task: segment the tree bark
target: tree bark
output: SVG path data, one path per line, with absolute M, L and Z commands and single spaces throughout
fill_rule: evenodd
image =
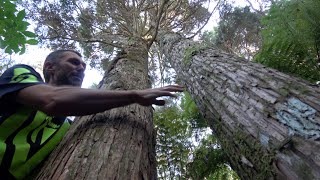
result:
M 178 76 L 192 96 L 200 110 L 209 123 L 214 132 L 218 137 L 223 148 L 229 158 L 230 165 L 242 179 L 320 179 L 320 89 L 303 80 L 246 60 L 223 52 L 214 48 L 206 46 L 184 38 L 175 33 L 163 35 L 159 38 L 163 53 L 170 61 Z
M 89 116 L 80 117 L 74 122 L 64 139 L 49 157 L 37 178 L 38 179 L 57 179 L 61 180 L 74 179 L 87 179 L 91 180 L 98 179 L 118 179 L 122 180 L 129 179 L 143 179 L 147 180 L 156 178 L 155 143 L 155 133 L 153 128 L 152 115 L 152 108 L 134 104 L 129 106 L 114 109 L 101 113 Z M 148 68 L 147 68 L 148 54 L 147 45 L 138 43 L 124 50 L 110 65 L 108 71 L 103 79 L 101 89 L 118 90 L 143 89 L 151 87 L 148 77 Z

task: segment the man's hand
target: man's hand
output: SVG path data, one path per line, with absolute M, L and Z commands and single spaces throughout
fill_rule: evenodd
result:
M 172 92 L 183 92 L 183 87 L 178 85 L 171 85 L 167 86 L 158 88 L 151 89 L 139 90 L 135 91 L 136 97 L 135 95 L 134 102 L 139 104 L 143 106 L 148 106 L 152 105 L 152 104 L 161 106 L 165 105 L 165 101 L 163 100 L 159 100 L 156 98 L 164 96 L 175 97 L 177 96 L 171 93 Z

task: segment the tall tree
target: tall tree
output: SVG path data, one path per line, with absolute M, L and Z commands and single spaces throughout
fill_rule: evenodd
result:
M 228 157 L 232 168 L 237 171 L 239 176 L 243 179 L 264 179 L 268 178 L 289 179 L 315 179 L 320 177 L 320 163 L 319 159 L 320 149 L 320 112 L 320 92 L 319 88 L 301 79 L 281 73 L 273 69 L 267 68 L 260 64 L 250 62 L 244 59 L 226 53 L 211 47 L 204 46 L 177 34 L 163 34 L 159 37 L 163 52 L 170 61 L 182 82 L 191 94 L 202 113 L 209 122 L 210 126 L 214 131 Z
M 168 0 L 150 1 L 122 1 L 108 0 L 86 1 L 58 1 L 44 0 L 39 3 L 26 1 L 25 7 L 30 10 L 30 16 L 38 23 L 37 32 L 40 36 L 41 42 L 45 43 L 47 39 L 51 48 L 66 47 L 71 48 L 79 45 L 83 48 L 84 54 L 92 60 L 93 64 L 103 56 L 105 69 L 105 75 L 100 84 L 101 89 L 141 89 L 151 87 L 148 75 L 148 52 L 157 36 L 159 31 L 169 31 L 173 30 L 191 36 L 195 35 L 198 29 L 202 27 L 209 18 L 210 13 L 204 7 L 204 0 L 187 1 L 172 1 Z M 52 154 L 39 174 L 38 179 L 156 179 L 155 158 L 155 134 L 152 122 L 152 109 L 134 105 L 116 109 L 102 113 L 77 119 L 60 145 Z M 113 61 L 108 61 L 109 57 L 115 57 Z
M 254 56 L 260 48 L 262 40 L 260 34 L 262 27 L 260 19 L 263 15 L 259 13 L 252 12 L 248 6 L 242 8 L 234 7 L 230 4 L 226 3 L 221 5 L 219 9 L 220 19 L 216 28 L 211 32 L 204 33 L 203 38 L 206 41 L 229 53 L 232 53 L 246 58 L 247 59 L 252 60 Z

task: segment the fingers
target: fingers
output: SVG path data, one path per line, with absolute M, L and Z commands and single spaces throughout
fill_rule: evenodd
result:
M 155 105 L 161 106 L 165 105 L 165 100 L 156 100 L 152 103 Z
M 183 86 L 177 85 L 167 85 L 169 86 L 160 87 L 162 88 L 157 88 L 157 89 L 166 91 L 175 92 L 183 92 L 184 88 Z
M 169 86 L 165 86 L 163 87 L 168 87 L 181 88 L 183 89 L 185 87 L 178 85 L 167 85 Z
M 182 90 L 185 88 L 183 86 L 177 85 L 167 85 L 169 86 L 164 86 L 166 87 L 174 89 Z
M 184 89 L 185 88 L 179 85 L 170 85 L 168 86 L 158 88 L 150 89 L 149 89 L 137 91 L 135 92 L 138 94 L 138 98 L 136 100 L 137 103 L 144 106 L 148 106 L 152 104 L 161 106 L 165 105 L 165 101 L 163 100 L 157 100 L 156 98 L 165 96 L 169 97 L 173 97 L 175 98 L 178 96 L 172 93 L 173 92 L 183 92 Z
M 177 95 L 170 93 L 173 92 L 182 92 L 184 91 L 184 87 L 179 85 L 167 85 L 169 86 L 165 86 L 160 88 L 152 89 L 157 91 L 155 93 L 157 97 L 166 96 L 173 97 L 177 97 Z
M 173 91 L 159 90 L 153 93 L 155 94 L 151 95 L 155 97 L 155 98 L 165 96 L 171 97 L 175 97 L 176 99 L 177 95 L 170 93 Z

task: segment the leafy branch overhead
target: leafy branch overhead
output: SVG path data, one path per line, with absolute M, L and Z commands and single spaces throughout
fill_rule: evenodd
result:
M 25 46 L 26 44 L 35 45 L 39 42 L 35 39 L 36 35 L 32 32 L 28 31 L 27 29 L 30 24 L 23 19 L 27 16 L 25 10 L 18 11 L 16 6 L 13 0 L 2 0 L 0 3 L 0 48 L 5 50 L 6 53 L 11 54 L 14 52 L 16 53 L 20 52 L 20 55 L 24 53 L 26 48 Z
M 90 1 L 74 1 L 42 0 L 41 3 L 26 1 L 22 1 L 22 5 L 27 9 L 33 21 L 37 22 L 36 32 L 43 43 L 54 49 L 58 47 L 71 48 L 80 47 L 75 44 L 79 44 L 84 51 L 85 56 L 95 59 L 102 55 L 98 53 L 113 54 L 114 48 L 122 49 L 131 45 L 137 40 L 142 41 L 150 47 L 156 39 L 159 31 L 173 31 L 183 33 L 189 36 L 193 36 L 198 32 L 197 30 L 205 25 L 211 14 L 206 7 L 208 2 L 203 0 L 187 1 L 160 0 L 154 1 L 142 1 L 144 0 L 132 1 L 100 0 Z

